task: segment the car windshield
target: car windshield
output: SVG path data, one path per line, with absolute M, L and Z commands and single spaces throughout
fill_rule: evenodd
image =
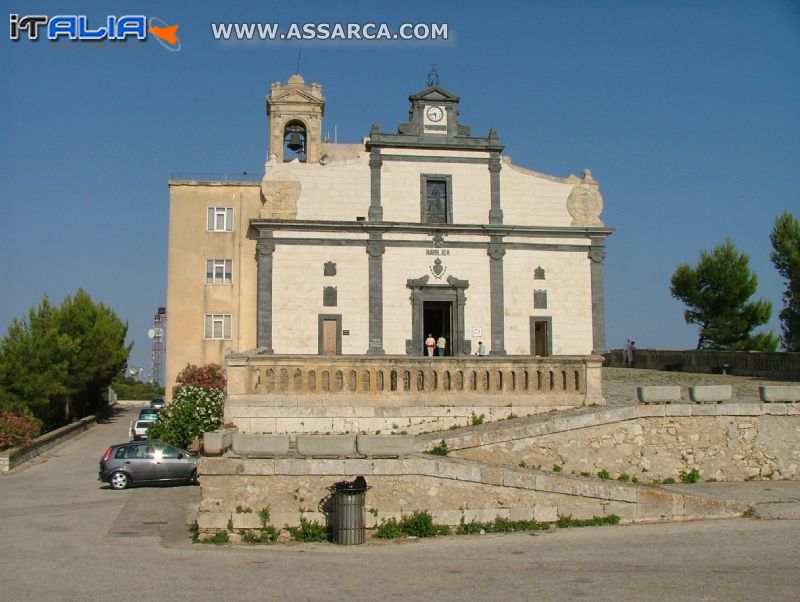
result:
M 150 425 L 152 421 L 142 420 L 136 422 L 135 428 L 140 429 L 146 429 Z

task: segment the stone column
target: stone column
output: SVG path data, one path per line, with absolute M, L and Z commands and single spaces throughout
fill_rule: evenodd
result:
M 366 249 L 368 255 L 369 313 L 369 347 L 366 355 L 386 355 L 383 346 L 383 319 L 382 259 L 385 249 L 381 232 L 371 233 Z
M 490 189 L 491 207 L 489 213 L 489 224 L 503 224 L 503 212 L 501 208 L 500 191 L 500 181 L 501 161 L 499 152 L 491 152 L 488 167 L 490 174 Z
M 490 292 L 491 314 L 491 346 L 490 355 L 507 356 L 504 344 L 504 293 L 503 270 L 503 258 L 506 252 L 501 236 L 491 236 L 487 252 L 490 258 Z
M 257 274 L 257 346 L 266 353 L 273 354 L 272 341 L 272 295 L 273 257 L 275 246 L 272 231 L 261 231 L 256 246 Z
M 597 355 L 605 353 L 605 308 L 604 285 L 604 261 L 606 253 L 602 240 L 593 239 L 588 255 L 590 263 L 592 310 L 593 344 L 592 354 Z
M 381 202 L 381 173 L 382 161 L 379 149 L 373 149 L 370 153 L 370 158 L 369 162 L 370 170 L 370 206 L 368 210 L 368 217 L 369 221 L 383 221 L 383 210 Z

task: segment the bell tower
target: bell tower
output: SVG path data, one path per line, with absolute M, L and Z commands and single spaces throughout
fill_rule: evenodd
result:
M 284 86 L 279 82 L 272 84 L 266 103 L 266 109 L 269 122 L 269 145 L 268 152 L 269 160 L 274 160 L 279 163 L 291 161 L 296 159 L 302 162 L 316 163 L 320 161 L 322 140 L 321 135 L 325 101 L 320 84 L 315 83 L 308 87 L 300 74 L 294 74 Z

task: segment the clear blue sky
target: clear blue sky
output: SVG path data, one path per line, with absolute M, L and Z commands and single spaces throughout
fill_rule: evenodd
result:
M 321 82 L 327 99 L 325 130 L 337 129 L 339 141 L 359 141 L 376 121 L 388 131 L 407 118 L 408 94 L 424 89 L 431 62 L 438 65 L 441 85 L 462 96 L 461 117 L 477 135 L 495 126 L 508 153 L 521 166 L 563 177 L 590 167 L 605 198 L 604 222 L 618 230 L 608 241 L 606 268 L 607 347 L 620 347 L 629 336 L 642 347 L 693 348 L 697 332 L 682 321 L 683 306 L 669 296 L 669 280 L 678 262 L 695 263 L 702 249 L 710 249 L 728 236 L 747 254 L 760 282 L 757 297 L 773 301 L 771 328 L 777 332 L 783 284 L 769 260 L 769 235 L 776 215 L 787 209 L 800 216 L 800 3 L 788 1 L 646 2 L 642 1 L 456 2 L 431 2 L 157 2 L 3 2 L 0 56 L 2 125 L 0 167 L 3 223 L 0 245 L 4 275 L 0 289 L 0 332 L 48 294 L 56 303 L 81 286 L 129 322 L 129 337 L 135 344 L 131 363 L 150 368 L 148 332 L 156 308 L 165 304 L 168 197 L 167 180 L 171 172 L 260 172 L 267 152 L 265 97 L 271 83 L 294 74 L 298 50 L 302 48 L 301 72 L 307 82 Z M 109 14 L 145 14 L 179 26 L 180 52 L 168 52 L 153 38 L 144 43 L 10 42 L 7 17 L 11 14 L 85 14 L 97 24 Z M 222 42 L 212 39 L 210 23 L 227 21 L 292 23 L 447 22 L 451 39 L 439 42 Z

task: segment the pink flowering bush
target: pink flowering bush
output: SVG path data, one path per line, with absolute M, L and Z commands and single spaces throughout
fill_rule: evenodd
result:
M 201 366 L 189 364 L 176 376 L 176 385 L 191 386 L 220 390 L 224 390 L 226 385 L 226 379 L 224 371 L 221 365 L 212 363 Z
M 38 419 L 28 416 L 22 416 L 3 410 L 0 414 L 0 449 L 4 449 L 21 446 L 27 444 L 41 433 L 42 424 Z

